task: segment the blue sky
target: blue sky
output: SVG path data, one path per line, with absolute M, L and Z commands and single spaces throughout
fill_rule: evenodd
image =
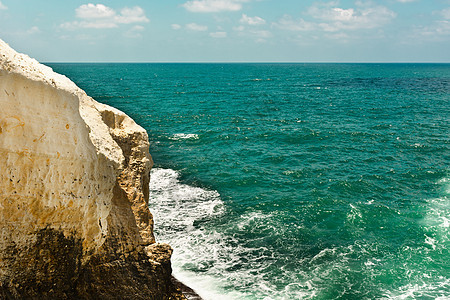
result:
M 67 1 L 55 0 L 0 0 L 0 37 L 17 50 L 44 62 L 450 62 L 450 0 L 382 0 L 378 1 L 348 0 L 324 1 L 274 0 L 155 0 L 106 1 L 94 2 L 71 0 Z

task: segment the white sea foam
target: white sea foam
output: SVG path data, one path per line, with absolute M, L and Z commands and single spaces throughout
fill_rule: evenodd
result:
M 208 274 L 208 269 L 221 267 L 216 265 L 221 261 L 217 259 L 218 251 L 218 246 L 225 237 L 216 231 L 208 231 L 196 225 L 195 222 L 220 217 L 225 213 L 224 205 L 218 192 L 204 189 L 184 184 L 179 181 L 179 172 L 169 169 L 154 168 L 151 173 L 150 190 L 150 208 L 154 216 L 156 236 L 159 242 L 168 242 L 174 249 L 172 260 L 173 273 L 180 280 L 195 290 L 205 299 L 234 299 L 236 295 L 228 295 L 221 289 L 220 278 Z M 200 276 L 192 269 L 204 271 Z
M 150 208 L 154 213 L 154 219 L 158 222 L 159 232 L 163 238 L 171 237 L 171 234 L 178 234 L 179 231 L 188 231 L 195 230 L 194 225 L 194 221 L 221 215 L 224 211 L 224 207 L 219 194 L 215 191 L 211 191 L 200 188 L 187 185 L 179 182 L 179 173 L 170 169 L 164 169 L 154 168 L 151 173 L 150 190 Z
M 427 200 L 427 213 L 422 223 L 426 231 L 433 235 L 434 237 L 426 236 L 425 243 L 431 245 L 435 250 L 438 243 L 443 246 L 450 242 L 449 225 L 450 227 L 450 200 L 449 196 L 450 192 L 450 183 L 448 178 L 444 178 L 438 182 L 438 186 L 439 184 L 443 193 L 442 197 Z
M 252 79 L 252 81 L 272 81 L 272 79 L 270 78 L 265 79 L 255 78 L 256 79 Z
M 431 246 L 434 251 L 436 248 L 436 244 L 437 240 L 433 238 L 426 235 L 425 236 L 425 244 L 427 244 Z
M 284 237 L 283 228 L 275 213 L 269 214 L 257 211 L 250 211 L 234 217 L 232 223 L 216 221 L 227 216 L 227 210 L 225 205 L 217 191 L 186 185 L 179 181 L 179 173 L 173 170 L 156 168 L 152 170 L 150 188 L 150 207 L 155 217 L 155 229 L 158 241 L 170 243 L 174 249 L 172 264 L 174 275 L 180 280 L 195 290 L 205 299 L 314 299 L 329 287 L 330 277 L 344 277 L 351 263 L 355 262 L 355 255 L 360 255 L 362 271 L 375 277 L 393 257 L 378 258 L 368 255 L 378 246 L 362 243 L 325 248 L 312 257 L 306 257 L 296 262 L 289 262 L 287 266 L 278 267 L 286 284 L 285 288 L 274 285 L 276 281 L 268 279 L 271 275 L 270 271 L 279 258 L 267 247 L 252 248 L 250 243 L 243 245 L 233 233 L 267 231 Z M 417 255 L 436 253 L 448 244 L 448 229 L 450 206 L 447 195 L 443 197 L 429 200 L 423 224 L 426 234 L 421 249 L 407 247 L 401 252 L 407 257 L 414 256 L 411 260 L 405 259 L 404 270 L 411 270 L 411 281 L 403 287 L 381 291 L 384 298 L 405 299 L 429 295 L 440 297 L 450 286 L 449 279 L 427 278 L 425 273 L 416 270 Z M 357 228 L 361 225 L 362 215 L 361 206 L 351 203 L 346 221 Z M 302 265 L 294 273 L 291 264 Z M 345 293 L 345 289 L 338 292 Z
M 423 238 L 423 245 L 416 248 L 406 247 L 402 253 L 410 253 L 413 257 L 409 257 L 408 261 L 430 260 L 441 259 L 449 245 L 450 241 L 449 231 L 450 201 L 448 197 L 449 193 L 449 178 L 444 178 L 438 182 L 443 192 L 442 197 L 427 200 L 426 214 L 420 225 L 426 233 Z M 410 274 L 415 273 L 415 280 L 393 291 L 386 292 L 385 299 L 392 299 L 449 299 L 450 291 L 450 278 L 447 276 L 437 276 L 440 272 L 433 272 L 433 270 L 426 270 L 422 271 L 418 268 L 414 266 L 407 266 L 414 269 Z
M 288 267 L 281 266 L 282 274 L 286 287 L 275 286 L 275 281 L 270 279 L 270 271 L 279 258 L 269 248 L 243 246 L 233 234 L 227 234 L 227 230 L 234 232 L 256 232 L 264 230 L 273 234 L 286 228 L 281 225 L 276 215 L 269 214 L 258 211 L 251 211 L 235 217 L 232 224 L 208 226 L 214 219 L 226 217 L 226 208 L 218 192 L 184 184 L 179 181 L 179 173 L 173 170 L 154 168 L 151 174 L 150 193 L 150 209 L 154 215 L 156 236 L 159 242 L 167 242 L 175 249 L 172 258 L 173 273 L 176 277 L 199 293 L 205 299 L 278 299 L 282 300 L 293 299 L 314 299 L 328 284 L 327 274 L 343 271 L 350 258 L 361 245 L 352 245 L 342 248 L 324 249 L 314 257 L 298 261 L 293 261 L 288 264 L 305 264 L 308 268 L 294 272 Z
M 192 134 L 178 133 L 176 134 L 175 134 L 169 139 L 176 140 L 193 139 L 195 140 L 200 138 L 199 137 L 197 134 Z
M 172 266 L 175 277 L 195 290 L 205 299 L 254 299 L 256 293 L 258 299 L 296 299 L 300 298 L 307 299 L 314 294 L 314 287 L 308 288 L 308 283 L 299 283 L 302 289 L 296 289 L 297 285 L 287 286 L 285 290 L 281 291 L 268 280 L 266 271 L 274 261 L 273 253 L 264 247 L 251 248 L 241 245 L 238 239 L 225 232 L 230 228 L 228 223 L 224 228 L 221 224 L 208 225 L 217 218 L 226 218 L 226 208 L 218 192 L 184 184 L 179 181 L 179 173 L 173 170 L 156 168 L 151 171 L 150 190 L 150 208 L 154 216 L 156 237 L 159 242 L 167 242 L 175 249 L 172 258 Z M 247 231 L 269 223 L 269 232 L 278 230 L 277 224 L 270 225 L 275 216 L 257 212 L 249 212 L 237 217 L 232 224 L 239 231 Z M 288 276 L 296 276 L 291 272 L 287 272 Z
M 441 277 L 439 281 L 433 283 L 409 284 L 404 286 L 400 288 L 396 291 L 390 291 L 386 293 L 383 299 L 392 299 L 396 300 L 411 299 L 437 299 L 441 300 L 448 299 L 449 295 L 448 291 L 450 290 L 450 278 Z

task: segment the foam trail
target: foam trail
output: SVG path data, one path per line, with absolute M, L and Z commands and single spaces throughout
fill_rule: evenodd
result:
M 225 238 L 217 232 L 210 232 L 195 225 L 197 221 L 219 217 L 225 213 L 225 208 L 218 192 L 195 187 L 180 183 L 178 178 L 179 174 L 176 170 L 155 168 L 151 171 L 150 192 L 150 208 L 155 218 L 155 233 L 159 241 L 169 243 L 174 249 L 172 260 L 173 273 L 178 279 L 192 288 L 205 299 L 233 299 L 236 295 L 225 296 L 225 291 L 221 290 L 219 278 L 208 275 L 198 275 L 192 270 L 205 269 L 215 263 L 217 252 L 217 243 Z
M 193 140 L 199 139 L 199 136 L 196 134 L 191 134 L 177 133 L 179 134 L 175 134 L 169 139 L 176 140 L 180 140 L 191 139 L 195 139 Z
M 420 260 L 416 257 L 412 261 L 421 261 L 426 259 L 434 261 L 446 259 L 442 256 L 446 254 L 450 244 L 449 224 L 450 208 L 450 201 L 449 197 L 450 191 L 450 178 L 444 178 L 437 183 L 441 187 L 442 193 L 441 197 L 429 199 L 427 201 L 427 209 L 426 214 L 421 223 L 421 227 L 426 232 L 423 237 L 423 244 L 415 249 L 408 249 L 413 256 L 420 256 Z M 408 299 L 420 299 L 424 298 L 431 299 L 449 299 L 450 291 L 450 278 L 439 273 L 432 273 L 432 270 L 427 269 L 421 270 L 421 266 L 414 266 L 410 266 L 412 274 L 416 274 L 416 279 L 412 282 L 405 285 L 399 288 L 395 291 L 387 291 L 385 299 L 393 299 L 397 300 Z
M 442 197 L 431 199 L 427 201 L 428 210 L 426 215 L 422 223 L 423 228 L 430 234 L 434 236 L 433 238 L 429 236 L 425 236 L 425 243 L 430 244 L 436 250 L 436 244 L 439 243 L 441 248 L 445 248 L 450 245 L 450 237 L 448 229 L 450 222 L 449 215 L 450 217 L 450 201 L 449 197 L 450 191 L 450 178 L 444 178 L 438 182 L 438 186 L 439 184 L 443 193 Z
M 172 263 L 174 274 L 177 278 L 195 290 L 205 299 L 326 299 L 330 289 L 336 289 L 330 284 L 351 273 L 350 263 L 361 262 L 361 271 L 368 278 L 375 278 L 380 273 L 389 272 L 385 268 L 393 261 L 400 260 L 405 262 L 400 268 L 399 274 L 409 274 L 410 281 L 394 288 L 379 286 L 375 280 L 370 289 L 378 290 L 380 294 L 372 294 L 385 299 L 405 299 L 432 296 L 437 298 L 446 296 L 450 287 L 449 278 L 441 278 L 426 271 L 421 271 L 424 256 L 437 261 L 449 246 L 449 225 L 450 203 L 448 197 L 448 180 L 444 179 L 438 183 L 444 187 L 444 196 L 427 201 L 426 212 L 421 226 L 425 234 L 421 243 L 404 248 L 399 254 L 391 253 L 384 253 L 383 257 L 376 256 L 371 243 L 359 242 L 322 249 L 319 253 L 310 257 L 306 256 L 297 263 L 303 267 L 293 271 L 281 266 L 282 274 L 272 273 L 270 265 L 278 262 L 278 253 L 268 246 L 255 247 L 251 239 L 247 239 L 244 243 L 232 234 L 236 232 L 257 233 L 261 231 L 271 232 L 274 237 L 284 237 L 289 229 L 275 213 L 265 213 L 258 211 L 247 212 L 233 218 L 232 223 L 226 223 L 227 210 L 218 192 L 184 184 L 179 181 L 179 173 L 175 170 L 154 168 L 151 173 L 150 194 L 150 206 L 155 218 L 155 232 L 159 241 L 169 243 L 174 249 Z M 352 205 L 346 220 L 352 225 L 359 224 L 363 218 L 360 205 Z M 279 286 L 275 285 L 273 276 L 278 276 Z M 335 274 L 330 277 L 324 277 L 323 274 Z M 341 289 L 339 293 L 344 293 L 346 289 Z M 286 265 L 294 263 L 287 260 Z
M 298 282 L 296 275 L 291 273 L 292 279 L 285 288 L 279 289 L 267 280 L 266 272 L 274 260 L 272 251 L 265 247 L 259 247 L 255 248 L 242 245 L 239 240 L 232 235 L 226 234 L 226 230 L 233 227 L 239 231 L 248 231 L 264 229 L 275 233 L 283 228 L 274 215 L 255 211 L 246 213 L 236 217 L 231 224 L 211 224 L 215 220 L 225 217 L 226 210 L 218 192 L 187 185 L 179 182 L 179 172 L 169 169 L 154 168 L 151 173 L 150 188 L 150 208 L 155 218 L 155 233 L 158 241 L 169 243 L 174 249 L 172 260 L 172 266 L 175 277 L 193 289 L 206 300 L 211 299 L 308 299 L 316 293 L 316 288 L 307 282 Z

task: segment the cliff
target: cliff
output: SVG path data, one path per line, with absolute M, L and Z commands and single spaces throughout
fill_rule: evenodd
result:
M 170 261 L 171 249 L 168 245 L 155 243 L 152 216 L 148 208 L 148 196 L 149 171 L 152 165 L 147 133 L 124 113 L 95 101 L 68 79 L 25 55 L 16 52 L 0 39 L 0 298 L 105 299 L 180 299 L 184 297 L 172 286 Z

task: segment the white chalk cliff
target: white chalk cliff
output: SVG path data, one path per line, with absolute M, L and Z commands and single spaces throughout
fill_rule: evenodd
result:
M 108 298 L 165 299 L 183 297 L 170 283 L 170 260 L 171 250 L 168 245 L 156 244 L 153 235 L 153 221 L 148 206 L 149 171 L 152 165 L 147 133 L 129 117 L 118 110 L 95 101 L 66 77 L 22 54 L 16 52 L 0 39 L 0 298 L 83 298 L 87 299 Z

